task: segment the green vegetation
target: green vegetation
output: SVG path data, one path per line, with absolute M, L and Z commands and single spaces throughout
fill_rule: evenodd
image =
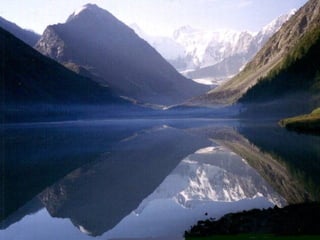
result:
M 318 109 L 313 110 L 311 114 L 316 115 L 316 114 L 320 114 L 320 108 L 316 108 Z
M 269 72 L 267 76 L 259 79 L 257 84 L 248 90 L 240 99 L 241 102 L 247 102 L 261 100 L 272 99 L 291 92 L 303 91 L 307 91 L 313 94 L 318 93 L 320 86 L 320 77 L 319 73 L 320 67 L 320 29 L 315 27 L 312 31 L 308 31 L 299 41 L 295 46 L 280 63 Z
M 280 120 L 279 124 L 283 127 L 288 128 L 287 129 L 305 133 L 318 134 L 320 134 L 320 108 L 318 108 L 314 110 L 309 114 L 302 115 L 285 119 Z
M 207 237 L 188 237 L 185 239 L 190 240 L 230 240 L 234 239 L 239 240 L 247 240 L 262 239 L 269 240 L 267 239 L 284 240 L 318 240 L 320 237 L 320 236 L 279 236 L 264 234 L 243 234 L 241 235 L 227 235 L 223 236 L 223 235 Z

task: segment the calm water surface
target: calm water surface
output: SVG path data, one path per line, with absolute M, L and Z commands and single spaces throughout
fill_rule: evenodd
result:
M 255 208 L 265 208 L 318 199 L 320 182 L 320 137 L 301 135 L 281 129 L 273 122 L 254 122 L 220 119 L 140 119 L 120 120 L 83 121 L 6 125 L 1 126 L 2 183 L 1 188 L 1 222 L 0 239 L 179 239 L 183 239 L 183 233 L 199 220 L 210 218 L 218 218 L 226 213 Z

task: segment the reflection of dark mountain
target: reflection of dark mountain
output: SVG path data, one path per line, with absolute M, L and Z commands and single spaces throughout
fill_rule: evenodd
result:
M 304 187 L 311 195 L 310 198 L 314 200 L 318 199 L 320 195 L 320 174 L 319 176 L 320 168 L 319 160 L 320 158 L 320 153 L 319 149 L 320 143 L 320 138 L 317 136 L 305 135 L 287 131 L 274 124 L 273 126 L 248 126 L 244 125 L 239 128 L 240 133 L 251 142 L 262 150 L 262 151 L 272 153 L 273 158 L 281 161 L 287 165 L 292 174 Z
M 207 147 L 213 144 L 206 139 L 210 139 L 225 146 L 240 156 L 263 177 L 275 191 L 291 203 L 315 199 L 317 195 L 307 180 L 314 184 L 320 167 L 316 164 L 319 142 L 316 138 L 304 138 L 298 147 L 287 140 L 295 135 L 282 130 L 286 135 L 279 134 L 279 128 L 269 128 L 259 125 L 240 125 L 241 135 L 231 128 L 221 128 L 221 123 L 213 123 L 207 127 L 208 122 L 199 125 L 185 120 L 173 121 L 179 129 L 173 129 L 165 126 L 147 131 L 141 129 L 154 127 L 154 121 L 131 120 L 134 124 L 119 119 L 112 124 L 94 123 L 73 123 L 62 125 L 53 124 L 50 128 L 29 125 L 22 131 L 14 127 L 6 130 L 10 138 L 6 138 L 9 159 L 6 155 L 7 177 L 11 177 L 8 185 L 6 202 L 19 207 L 32 197 L 44 187 L 49 185 L 64 174 L 81 165 L 83 166 L 40 194 L 40 199 L 52 216 L 68 218 L 81 230 L 90 232 L 95 236 L 111 228 L 133 210 L 139 210 L 147 201 L 141 202 L 147 197 L 161 195 L 161 191 L 155 190 L 169 174 L 176 173 L 172 171 L 181 160 L 186 158 L 191 164 L 179 165 L 186 184 L 192 186 L 196 193 L 208 193 L 205 183 L 207 178 L 211 177 L 213 185 L 218 183 L 214 175 L 220 171 L 225 174 L 223 167 L 236 174 L 240 171 L 241 165 L 231 165 L 235 161 L 222 160 L 217 156 L 216 162 L 221 163 L 218 172 L 207 165 L 211 160 Z M 191 166 L 198 173 L 198 167 L 209 170 L 207 175 L 187 174 L 185 166 Z M 248 180 L 243 182 L 251 192 L 254 179 L 244 168 L 243 171 Z M 170 178 L 174 183 L 168 184 L 169 188 L 183 187 L 177 178 Z M 234 181 L 223 181 L 231 178 L 220 179 L 224 187 L 238 181 L 235 176 Z M 129 135 L 133 136 L 121 142 L 113 144 Z M 294 158 L 296 152 L 296 162 L 290 163 L 290 158 Z M 302 177 L 305 173 L 309 175 L 309 179 Z M 197 157 L 205 152 L 205 158 Z M 259 188 L 265 188 L 259 180 Z M 244 192 L 234 184 L 235 189 Z M 284 152 L 279 151 L 283 148 L 287 148 Z M 13 217 L 7 220 L 14 222 Z M 197 154 L 189 155 L 197 150 Z M 220 182 L 216 187 L 221 187 Z M 233 193 L 232 186 L 229 190 Z
M 210 142 L 201 138 L 189 134 L 181 130 L 166 127 L 145 132 L 121 143 L 117 146 L 113 147 L 113 152 L 94 165 L 81 168 L 71 173 L 62 180 L 38 195 L 52 216 L 66 218 L 70 218 L 72 222 L 80 228 L 84 229 L 94 235 L 99 235 L 115 226 L 121 219 L 137 208 L 141 201 L 151 193 L 183 158 L 193 152 L 202 147 L 208 146 Z
M 58 64 L 54 61 L 42 55 L 4 30 L 0 28 L 0 43 L 2 47 L 0 48 L 1 64 L 1 91 L 0 95 L 1 103 L 7 105 L 17 103 L 21 104 L 34 103 L 57 103 L 61 104 L 80 103 L 107 103 L 116 102 L 120 103 L 121 101 L 112 95 L 109 89 L 100 86 L 87 78 L 78 75 Z
M 130 124 L 126 121 L 120 122 L 117 121 L 113 122 L 92 122 L 88 123 L 84 122 L 80 122 L 44 124 L 32 124 L 0 129 L 0 139 L 2 139 L 0 150 L 3 163 L 5 167 L 5 175 L 1 177 L 5 184 L 0 184 L 0 221 L 7 217 L 17 209 L 22 206 L 45 188 L 78 167 L 96 160 L 99 155 L 110 149 L 112 145 L 124 138 L 145 127 L 143 124 L 135 123 Z M 2 153 L 1 149 L 6 149 Z
M 4 29 L 12 34 L 29 45 L 29 46 L 33 47 L 40 38 L 40 35 L 37 34 L 31 31 L 27 30 L 21 28 L 15 24 L 4 19 L 5 18 L 0 17 L 0 27 Z
M 291 171 L 285 163 L 277 161 L 271 154 L 262 151 L 256 146 L 251 143 L 244 137 L 231 128 L 221 128 L 217 129 L 207 129 L 208 138 L 209 137 L 219 144 L 223 145 L 242 157 L 271 185 L 274 189 L 290 203 L 302 202 L 313 198 L 313 196 L 304 189 L 304 186 Z
M 163 104 L 171 104 L 181 102 L 189 98 L 202 93 L 208 89 L 203 86 L 183 77 L 168 63 L 148 44 L 134 33 L 134 31 L 118 20 L 108 12 L 95 5 L 87 4 L 80 12 L 72 14 L 68 19 L 66 23 L 48 26 L 36 47 L 43 54 L 64 63 L 72 62 L 74 64 L 82 66 L 101 78 L 100 84 L 109 86 L 119 94 L 131 98 L 150 103 Z
M 16 211 L 15 211 L 13 215 L 10 216 L 3 221 L 1 222 L 2 217 L 1 219 L 0 217 L 0 230 L 8 228 L 11 225 L 22 220 L 25 216 L 33 214 L 43 208 L 43 206 L 39 199 L 35 198 Z

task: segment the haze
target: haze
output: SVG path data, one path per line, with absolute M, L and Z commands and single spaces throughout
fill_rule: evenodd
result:
M 262 27 L 281 14 L 289 12 L 292 9 L 301 7 L 307 0 L 288 0 L 284 1 L 272 0 L 183 0 L 120 0 L 71 0 L 67 1 L 61 0 L 31 0 L 27 1 L 15 0 L 2 0 L 0 3 L 0 15 L 10 21 L 14 22 L 20 26 L 34 31 L 41 34 L 47 25 L 64 22 L 71 13 L 86 3 L 94 3 L 107 10 L 124 22 L 129 25 L 135 23 L 148 34 L 155 35 L 171 35 L 174 30 L 185 25 L 189 25 L 195 28 L 206 29 L 227 29 L 257 31 Z

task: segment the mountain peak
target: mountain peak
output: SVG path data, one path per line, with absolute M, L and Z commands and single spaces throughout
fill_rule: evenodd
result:
M 181 35 L 190 34 L 196 31 L 198 31 L 189 25 L 184 25 L 186 26 L 182 26 L 174 31 L 173 34 L 174 39 L 176 39 L 180 37 Z
M 75 11 L 73 14 L 77 15 L 81 13 L 83 11 L 90 10 L 94 10 L 101 9 L 95 4 L 87 3 L 89 4 L 86 4 L 76 10 Z
M 317 52 L 319 48 L 320 1 L 316 0 L 309 0 L 306 4 L 297 11 L 289 20 L 282 24 L 280 28 L 267 42 L 263 47 L 238 75 L 234 77 L 229 81 L 201 97 L 199 101 L 205 104 L 230 104 L 239 101 L 246 102 L 244 101 L 270 100 L 290 94 L 294 94 L 301 93 L 302 89 L 308 96 L 311 92 L 310 87 L 315 81 L 312 76 L 316 76 L 316 72 L 320 68 L 315 64 L 319 62 Z M 291 11 L 288 15 L 292 14 L 295 11 Z
M 107 11 L 99 7 L 98 5 L 94 4 L 88 3 L 77 9 L 68 17 L 67 22 L 68 22 L 81 15 L 84 13 L 90 12 L 96 14 L 94 15 L 98 15 L 102 13 L 105 14 Z
M 99 84 L 108 85 L 116 94 L 143 102 L 154 104 L 170 105 L 180 103 L 193 96 L 201 94 L 208 89 L 208 88 L 195 83 L 190 80 L 183 77 L 168 63 L 148 44 L 134 33 L 134 31 L 107 11 L 92 4 L 87 4 L 71 15 L 65 24 L 57 24 L 47 28 L 36 46 L 41 53 L 63 63 L 67 62 L 82 66 L 89 70 L 90 73 L 98 77 Z
M 282 24 L 289 20 L 291 16 L 293 16 L 295 14 L 297 10 L 295 9 L 293 9 L 289 11 L 289 12 L 282 15 L 281 15 L 262 28 L 262 33 L 266 34 L 270 33 L 270 34 L 275 32 L 279 30 L 281 28 Z

